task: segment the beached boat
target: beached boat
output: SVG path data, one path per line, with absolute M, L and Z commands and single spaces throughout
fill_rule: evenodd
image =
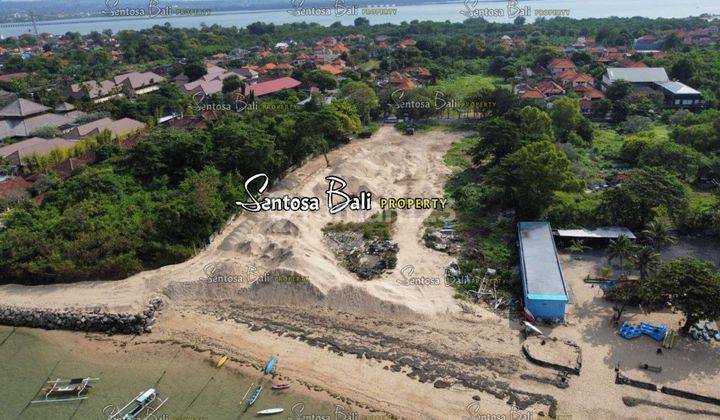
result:
M 263 389 L 263 385 L 261 383 L 255 390 L 251 396 L 247 403 L 248 407 L 252 406 L 258 399 Z
M 108 418 L 114 420 L 120 419 L 125 420 L 148 419 L 156 412 L 170 399 L 167 397 L 163 399 L 155 389 L 151 388 L 139 394 L 127 404 L 123 407 L 109 415 Z
M 277 363 L 277 358 L 273 356 L 268 361 L 263 371 L 265 375 L 270 374 L 274 369 Z
M 89 398 L 86 394 L 87 390 L 92 387 L 92 382 L 99 381 L 99 378 L 89 378 L 57 379 L 46 381 L 50 386 L 43 389 L 40 397 L 30 402 L 33 403 L 40 403 L 85 400 Z
M 222 356 L 222 358 L 220 358 L 216 364 L 216 368 L 219 368 L 223 366 L 228 360 L 228 356 L 224 355 L 226 356 Z
M 290 384 L 284 383 L 280 384 L 275 384 L 271 386 L 271 389 L 276 390 L 282 390 L 290 388 Z
M 257 415 L 264 416 L 278 414 L 283 412 L 285 410 L 282 408 L 272 408 L 270 409 L 262 410 L 258 412 L 257 411 Z

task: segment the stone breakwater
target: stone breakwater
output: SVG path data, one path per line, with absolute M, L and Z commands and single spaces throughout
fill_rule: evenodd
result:
M 82 311 L 64 310 L 55 311 L 51 310 L 21 308 L 0 306 L 0 324 L 21 327 L 28 327 L 48 329 L 58 329 L 91 332 L 102 332 L 110 334 L 140 334 L 152 332 L 152 326 L 155 321 L 155 314 L 162 305 L 162 300 L 157 298 L 150 301 L 146 308 L 141 312 L 133 314 L 123 313 L 110 313 L 99 310 Z

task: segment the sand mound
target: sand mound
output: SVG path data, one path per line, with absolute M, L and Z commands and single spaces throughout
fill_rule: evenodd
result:
M 283 235 L 298 236 L 299 234 L 299 229 L 297 225 L 291 221 L 287 219 L 280 220 L 274 221 L 261 229 L 261 232 L 266 235 L 271 234 Z

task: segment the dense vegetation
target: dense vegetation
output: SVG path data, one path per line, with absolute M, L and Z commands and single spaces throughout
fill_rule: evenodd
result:
M 188 132 L 156 128 L 133 149 L 122 149 L 111 142 L 97 145 L 96 152 L 101 162 L 78 172 L 63 183 L 53 175 L 44 175 L 40 183 L 44 199 L 40 208 L 28 202 L 13 210 L 3 221 L 5 227 L 0 233 L 0 277 L 3 283 L 14 282 L 29 284 L 98 279 L 118 279 L 142 270 L 182 261 L 206 244 L 208 239 L 237 209 L 233 203 L 244 200 L 243 181 L 250 176 L 262 172 L 275 179 L 291 166 L 299 163 L 312 154 L 324 152 L 360 127 L 359 118 L 351 106 L 341 99 L 314 112 L 296 107 L 294 98 L 273 112 L 259 111 L 227 115 L 209 130 Z

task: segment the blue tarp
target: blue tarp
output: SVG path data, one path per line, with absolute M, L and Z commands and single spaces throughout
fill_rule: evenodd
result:
M 657 341 L 662 341 L 667 333 L 667 328 L 664 324 L 657 325 L 641 322 L 639 326 L 626 322 L 625 321 L 618 332 L 624 339 L 633 339 L 638 337 L 643 334 L 648 336 Z

